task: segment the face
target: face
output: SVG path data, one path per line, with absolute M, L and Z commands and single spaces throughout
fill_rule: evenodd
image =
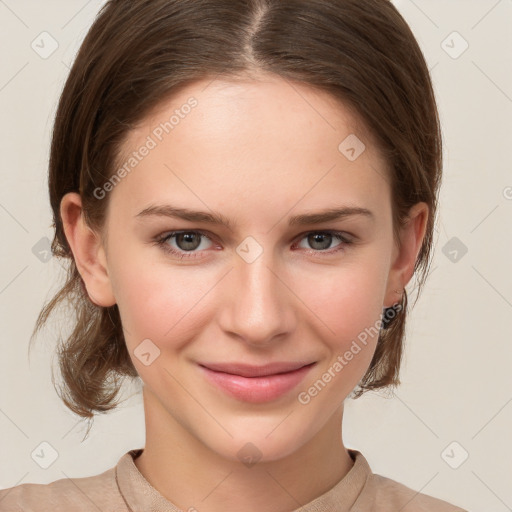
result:
M 403 288 L 399 254 L 392 238 L 391 195 L 384 162 L 366 134 L 359 130 L 349 111 L 323 92 L 275 78 L 237 82 L 205 81 L 189 86 L 147 118 L 126 140 L 123 148 L 127 163 L 136 150 L 137 161 L 108 192 L 105 261 L 113 301 L 118 304 L 130 356 L 145 386 L 147 413 L 163 423 L 177 423 L 214 452 L 234 461 L 240 448 L 250 441 L 267 461 L 288 455 L 318 435 L 342 408 L 344 400 L 361 379 L 369 365 L 376 346 L 382 308 L 392 304 L 394 290 Z M 278 376 L 233 376 L 251 368 L 212 368 L 216 365 L 250 365 L 268 374 L 280 371 L 267 365 L 278 362 L 304 368 Z M 350 214 L 324 219 L 310 214 L 352 208 Z M 176 213 L 184 209 L 204 214 L 180 218 Z M 94 293 L 102 300 L 106 293 L 98 288 Z

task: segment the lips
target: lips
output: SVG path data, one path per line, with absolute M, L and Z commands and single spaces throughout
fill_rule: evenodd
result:
M 203 363 L 202 366 L 214 371 L 245 377 L 258 377 L 269 376 L 278 374 L 291 372 L 313 363 L 312 362 L 275 362 L 267 364 L 263 366 L 255 366 L 242 363 Z
M 197 365 L 208 382 L 228 395 L 244 402 L 259 403 L 271 401 L 283 396 L 298 386 L 316 363 L 292 362 L 280 362 L 259 366 L 254 366 L 238 363 L 210 363 Z

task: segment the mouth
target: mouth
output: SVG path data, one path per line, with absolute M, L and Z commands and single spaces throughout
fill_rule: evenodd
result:
M 259 366 L 253 366 L 240 363 L 207 363 L 197 365 L 209 382 L 232 397 L 245 402 L 260 403 L 274 400 L 289 392 L 299 384 L 316 364 L 316 362 L 280 362 Z
M 200 365 L 214 371 L 245 377 L 260 377 L 269 376 L 292 372 L 306 366 L 315 364 L 301 361 L 302 362 L 276 362 L 261 366 L 255 366 L 242 363 L 206 363 Z

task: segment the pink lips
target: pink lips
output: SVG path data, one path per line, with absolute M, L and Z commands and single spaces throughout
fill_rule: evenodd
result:
M 259 367 L 236 363 L 226 364 L 220 364 L 208 363 L 204 365 L 200 364 L 199 367 L 208 380 L 232 396 L 240 400 L 255 403 L 259 403 L 273 400 L 281 396 L 295 387 L 299 384 L 315 363 L 300 362 L 302 363 L 273 363 Z

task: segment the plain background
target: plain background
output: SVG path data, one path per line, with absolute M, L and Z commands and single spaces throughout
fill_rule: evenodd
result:
M 375 472 L 394 479 L 418 491 L 435 496 L 475 512 L 512 510 L 512 377 L 511 319 L 512 315 L 512 75 L 512 0 L 395 0 L 397 6 L 414 31 L 431 69 L 443 127 L 445 167 L 431 273 L 423 294 L 409 316 L 401 385 L 392 399 L 376 392 L 345 403 L 344 444 L 363 452 Z M 142 401 L 136 382 L 127 386 L 123 395 L 128 398 L 117 411 L 97 417 L 89 437 L 83 442 L 86 425 L 60 402 L 51 382 L 51 368 L 58 331 L 49 327 L 37 339 L 29 362 L 27 353 L 29 338 L 41 305 L 54 294 L 65 274 L 59 261 L 44 258 L 45 244 L 52 238 L 51 219 L 46 180 L 51 130 L 58 98 L 76 51 L 103 2 L 99 0 L 0 0 L 0 83 L 1 129 L 0 225 L 2 242 L 0 252 L 0 308 L 2 333 L 0 366 L 0 450 L 2 454 L 0 489 L 24 483 L 48 483 L 61 478 L 96 475 L 112 467 L 126 451 L 144 446 L 145 432 Z M 31 456 L 46 441 L 58 452 L 58 459 L 45 470 Z M 59 43 L 56 51 L 45 59 L 31 47 L 46 31 Z

